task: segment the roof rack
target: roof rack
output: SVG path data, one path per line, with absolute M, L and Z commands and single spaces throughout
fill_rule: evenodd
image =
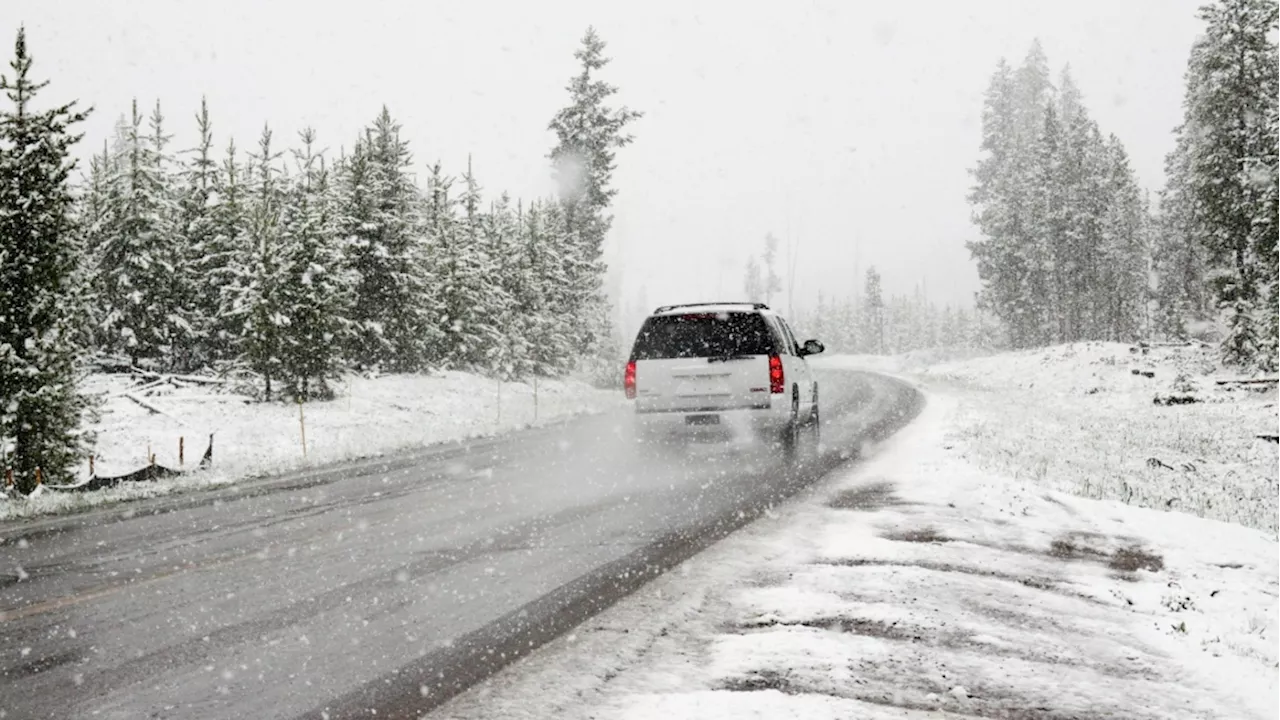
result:
M 720 301 L 718 302 L 706 302 L 666 305 L 661 306 L 654 310 L 655 314 L 681 308 L 708 306 L 735 305 L 751 306 L 755 310 L 770 310 L 767 304 L 759 302 L 731 301 Z

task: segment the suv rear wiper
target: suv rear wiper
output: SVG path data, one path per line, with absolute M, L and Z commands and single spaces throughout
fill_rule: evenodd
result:
M 748 360 L 753 358 L 753 355 L 745 354 L 729 354 L 731 355 L 713 356 L 707 358 L 708 363 L 722 362 L 726 362 L 740 360 Z

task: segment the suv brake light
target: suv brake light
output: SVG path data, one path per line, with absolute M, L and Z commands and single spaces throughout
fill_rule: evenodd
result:
M 783 366 L 780 356 L 776 355 L 769 355 L 769 368 L 770 390 L 772 394 L 781 394 L 785 392 L 785 382 Z
M 625 394 L 627 399 L 634 399 L 636 396 L 636 361 L 633 360 L 628 362 L 625 370 L 624 379 L 624 386 Z

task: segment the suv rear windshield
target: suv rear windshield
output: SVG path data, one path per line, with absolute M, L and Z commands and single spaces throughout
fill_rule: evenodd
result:
M 649 317 L 642 325 L 632 351 L 632 360 L 735 356 L 740 355 L 766 355 L 774 352 L 773 341 L 768 327 L 762 316 L 756 313 L 697 313 Z

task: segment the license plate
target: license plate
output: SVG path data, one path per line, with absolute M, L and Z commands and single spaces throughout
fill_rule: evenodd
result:
M 707 415 L 690 415 L 686 416 L 686 423 L 689 425 L 718 425 L 720 422 L 720 415 L 709 414 Z

